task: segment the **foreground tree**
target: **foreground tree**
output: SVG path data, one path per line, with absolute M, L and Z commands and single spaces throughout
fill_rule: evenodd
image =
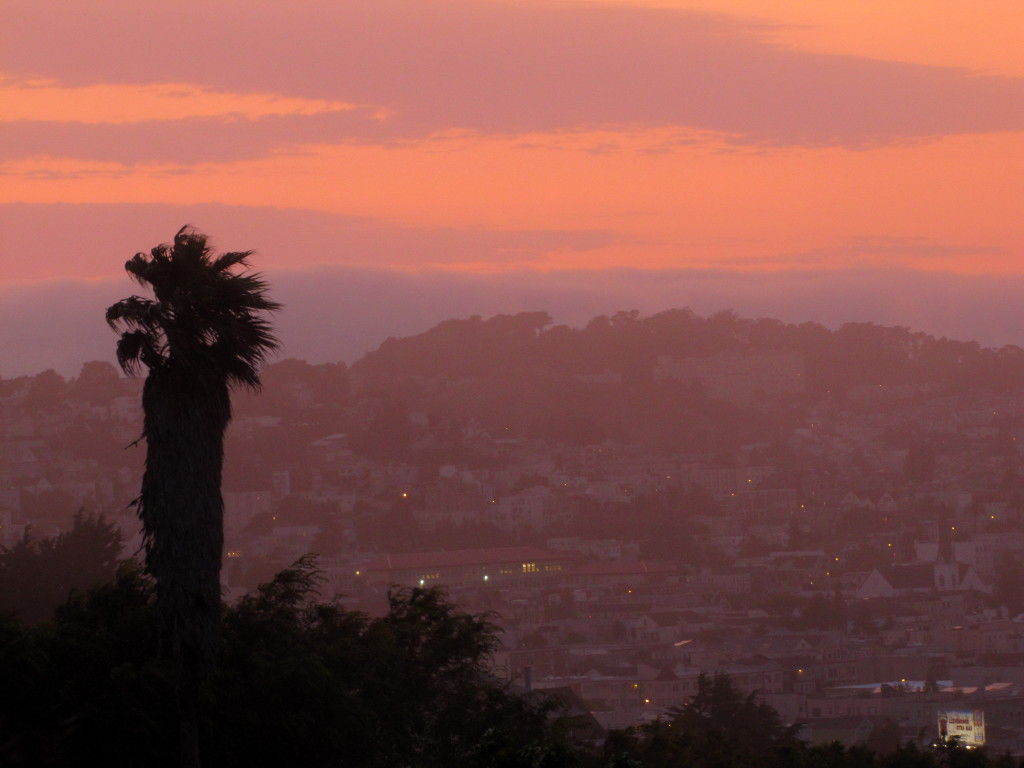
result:
M 205 762 L 225 768 L 279 768 L 283 766 L 344 766 L 352 768 L 577 768 L 577 751 L 558 727 L 557 711 L 532 696 L 520 696 L 489 673 L 489 653 L 497 640 L 487 616 L 465 614 L 435 589 L 393 591 L 388 614 L 377 619 L 319 599 L 316 590 L 322 579 L 314 561 L 307 556 L 225 610 L 216 670 L 203 690 L 204 711 L 200 728 Z M 73 595 L 45 626 L 29 626 L 0 617 L 0 766 L 170 768 L 175 765 L 174 672 L 172 660 L 156 658 L 157 616 L 153 581 L 131 560 L 120 567 L 116 580 Z
M 38 624 L 49 619 L 54 608 L 67 601 L 73 592 L 85 590 L 97 583 L 113 580 L 122 546 L 122 537 L 117 527 L 102 515 L 94 516 L 81 510 L 74 514 L 72 528 L 51 537 L 35 539 L 29 530 L 11 547 L 0 547 L 0 614 L 11 614 L 27 624 Z
M 147 571 L 155 578 L 162 653 L 174 660 L 177 673 L 177 695 L 181 721 L 181 764 L 198 765 L 197 707 L 200 684 L 209 674 L 216 651 L 220 619 L 220 575 L 223 540 L 223 503 L 221 493 L 224 433 L 231 416 L 229 389 L 236 386 L 258 389 L 260 367 L 278 345 L 264 314 L 280 307 L 266 297 L 266 286 L 260 275 L 246 271 L 251 251 L 214 255 L 205 236 L 186 226 L 177 233 L 172 245 L 160 245 L 127 261 L 126 269 L 132 279 L 154 291 L 155 299 L 132 296 L 109 307 L 105 318 L 112 328 L 122 332 L 117 348 L 118 363 L 130 375 L 148 369 L 143 395 L 144 435 L 147 445 L 146 467 L 136 508 L 143 525 Z

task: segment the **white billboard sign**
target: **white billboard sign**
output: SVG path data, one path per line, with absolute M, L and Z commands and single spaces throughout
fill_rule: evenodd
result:
M 965 745 L 980 746 L 985 743 L 985 735 L 984 714 L 983 710 L 957 710 L 947 709 L 938 711 L 938 722 L 939 734 L 941 738 L 956 737 Z

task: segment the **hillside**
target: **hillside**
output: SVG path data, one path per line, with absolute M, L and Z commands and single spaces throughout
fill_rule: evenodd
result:
M 707 449 L 767 439 L 818 400 L 867 400 L 877 408 L 880 400 L 984 391 L 1009 392 L 1024 383 L 1024 351 L 1017 347 L 986 349 L 973 342 L 940 339 L 904 328 L 850 323 L 834 331 L 813 323 L 794 325 L 766 318 L 745 319 L 727 311 L 703 318 L 683 308 L 641 318 L 635 311 L 597 317 L 580 330 L 553 324 L 545 312 L 446 321 L 417 336 L 389 340 L 354 364 L 349 372 L 354 393 L 381 397 L 433 417 L 473 419 L 489 430 L 576 444 L 612 439 L 674 450 Z
M 723 451 L 742 445 L 775 441 L 825 408 L 884 411 L 948 397 L 1004 396 L 1024 385 L 1024 351 L 1017 347 L 986 349 L 974 342 L 937 338 L 901 327 L 849 323 L 834 331 L 813 323 L 794 325 L 766 318 L 744 319 L 729 311 L 702 318 L 686 308 L 643 317 L 632 311 L 597 317 L 581 329 L 553 324 L 545 312 L 447 320 L 417 336 L 390 339 L 352 365 L 313 365 L 290 358 L 267 367 L 261 394 L 236 393 L 236 417 L 280 417 L 272 439 L 240 448 L 255 464 L 269 466 L 293 460 L 324 434 L 347 433 L 359 454 L 418 462 L 473 461 L 473 447 L 463 438 L 477 429 L 494 437 L 529 438 L 570 446 L 616 441 L 669 453 Z M 89 363 L 78 378 L 66 381 L 52 371 L 0 382 L 0 394 L 12 419 L 20 409 L 51 413 L 67 441 L 92 445 L 107 425 L 89 424 L 82 407 L 101 407 L 136 392 L 137 382 L 126 381 L 107 363 Z

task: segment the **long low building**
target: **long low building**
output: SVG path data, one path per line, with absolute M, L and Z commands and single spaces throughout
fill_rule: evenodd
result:
M 395 554 L 385 555 L 363 564 L 355 573 L 356 579 L 367 585 L 386 585 L 468 587 L 492 585 L 502 587 L 520 587 L 545 585 L 557 581 L 575 562 L 572 554 L 531 547 L 493 548 Z

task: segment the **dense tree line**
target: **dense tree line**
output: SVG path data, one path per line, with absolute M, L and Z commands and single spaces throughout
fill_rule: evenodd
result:
M 515 768 L 988 768 L 1020 768 L 1013 759 L 951 744 L 924 746 L 898 743 L 898 732 L 862 745 L 811 745 L 800 738 L 799 725 L 785 725 L 771 707 L 738 690 L 727 675 L 702 675 L 696 693 L 650 724 L 608 733 L 603 743 L 572 741 L 573 722 L 550 697 L 518 694 L 488 672 L 489 656 L 498 638 L 488 616 L 463 613 L 435 589 L 395 590 L 389 595 L 389 613 L 376 619 L 318 598 L 319 573 L 313 560 L 305 558 L 223 612 L 223 641 L 215 674 L 204 687 L 200 741 L 206 761 L 219 766 L 319 766 Z M 133 561 L 125 562 L 114 581 L 72 595 L 45 624 L 30 626 L 6 616 L 0 625 L 0 764 L 18 766 L 168 766 L 177 764 L 173 664 L 155 653 L 159 635 L 153 584 Z
M 464 614 L 433 589 L 396 590 L 389 595 L 390 612 L 378 620 L 317 598 L 318 572 L 312 560 L 306 558 L 224 611 L 222 644 L 215 673 L 203 688 L 204 713 L 199 734 L 205 761 L 217 766 L 380 766 L 569 765 L 577 752 L 559 733 L 550 706 L 516 695 L 488 673 L 489 657 L 497 638 L 488 616 Z M 159 637 L 154 585 L 130 560 L 119 570 L 116 581 L 77 594 L 58 608 L 52 621 L 32 628 L 8 616 L 0 625 L 0 764 L 71 766 L 166 766 L 178 763 L 173 661 L 156 654 Z

